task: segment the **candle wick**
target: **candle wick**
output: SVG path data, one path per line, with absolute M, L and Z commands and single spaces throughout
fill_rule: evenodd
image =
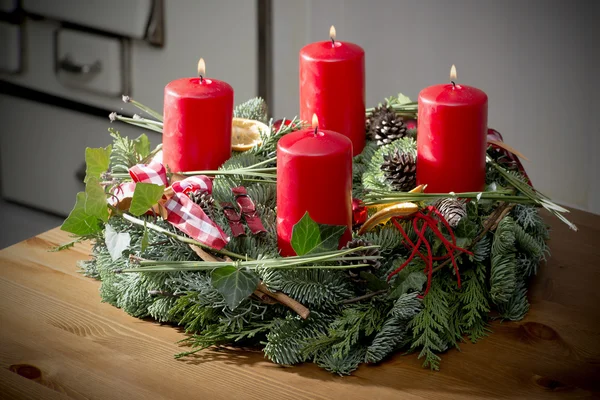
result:
M 332 37 L 330 37 L 331 41 L 332 41 L 332 45 L 335 45 L 335 39 Z
M 203 81 L 203 76 L 201 75 L 199 75 L 200 82 L 202 83 Z
M 314 132 L 314 133 L 315 138 L 318 134 L 318 126 L 316 126 Z
M 451 82 L 453 86 L 454 89 L 456 87 L 456 83 L 453 81 L 451 81 Z

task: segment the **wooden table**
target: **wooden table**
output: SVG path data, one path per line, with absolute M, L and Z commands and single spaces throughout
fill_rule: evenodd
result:
M 541 270 L 530 291 L 531 309 L 527 317 L 521 322 L 494 322 L 491 326 L 494 333 L 475 345 L 463 344 L 460 351 L 452 350 L 443 355 L 440 373 L 424 370 L 415 355 L 397 356 L 377 366 L 362 366 L 350 377 L 334 376 L 310 364 L 286 368 L 270 363 L 261 353 L 229 350 L 206 350 L 192 362 L 174 360 L 172 355 L 182 350 L 174 343 L 184 337 L 176 328 L 134 318 L 99 300 L 99 282 L 82 276 L 77 270 L 76 261 L 88 257 L 90 246 L 82 244 L 61 253 L 47 252 L 51 246 L 68 241 L 67 234 L 55 229 L 0 251 L 0 398 L 15 399 L 245 399 L 280 399 L 489 398 L 572 398 L 600 396 L 600 216 L 574 211 L 571 219 L 581 228 L 577 234 L 555 219 L 546 217 L 552 226 L 551 259 Z

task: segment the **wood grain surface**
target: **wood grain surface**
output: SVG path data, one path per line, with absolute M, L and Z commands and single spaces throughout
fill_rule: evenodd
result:
M 47 252 L 50 247 L 68 241 L 68 235 L 55 229 L 0 251 L 0 398 L 5 399 L 321 399 L 351 399 L 566 398 L 600 397 L 600 216 L 574 211 L 571 216 L 581 231 L 574 233 L 556 219 L 546 216 L 552 226 L 551 259 L 541 269 L 530 291 L 531 310 L 523 322 L 492 322 L 493 334 L 476 344 L 464 343 L 460 351 L 453 349 L 443 355 L 440 373 L 423 369 L 416 355 L 396 356 L 378 366 L 362 366 L 350 377 L 334 376 L 311 364 L 289 367 L 278 366 L 265 359 L 260 351 L 206 350 L 192 360 L 178 361 L 172 355 L 182 350 L 175 342 L 183 338 L 183 333 L 174 327 L 134 318 L 111 306 L 100 302 L 98 282 L 83 276 L 77 270 L 76 261 L 89 257 L 90 245 L 81 244 L 60 253 Z

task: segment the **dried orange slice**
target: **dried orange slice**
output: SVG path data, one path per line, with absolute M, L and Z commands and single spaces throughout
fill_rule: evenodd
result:
M 269 127 L 265 124 L 259 121 L 241 118 L 233 118 L 232 129 L 232 150 L 241 152 L 246 151 L 257 145 L 262 144 L 261 132 L 266 133 L 269 131 Z

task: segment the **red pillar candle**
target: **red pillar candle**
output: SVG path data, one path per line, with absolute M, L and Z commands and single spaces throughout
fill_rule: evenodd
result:
M 426 192 L 432 193 L 465 192 L 483 191 L 485 184 L 485 166 L 488 96 L 478 88 L 452 83 L 431 86 L 422 90 L 418 97 L 417 176 L 418 184 L 427 184 Z M 456 79 L 456 73 L 453 65 L 451 79 Z
M 313 114 L 318 115 L 319 123 L 321 128 L 338 132 L 351 139 L 353 146 L 353 156 L 361 153 L 365 145 L 365 81 L 364 50 L 356 44 L 335 40 L 335 28 L 330 31 L 331 40 L 313 43 L 302 48 L 300 52 L 300 118 L 309 122 Z
M 308 212 L 311 218 L 318 223 L 333 225 L 343 225 L 348 226 L 340 241 L 340 246 L 345 245 L 351 238 L 352 214 L 352 143 L 347 137 L 335 132 L 316 128 L 297 131 L 284 136 L 279 140 L 277 148 L 277 222 L 278 244 L 281 255 L 286 256 L 295 255 L 291 242 L 293 226 Z
M 174 172 L 216 169 L 231 156 L 231 136 L 233 112 L 233 88 L 225 82 L 214 79 L 204 78 L 204 62 L 201 58 L 198 68 L 199 78 L 183 78 L 172 81 L 165 87 L 164 98 L 163 155 L 164 163 Z

